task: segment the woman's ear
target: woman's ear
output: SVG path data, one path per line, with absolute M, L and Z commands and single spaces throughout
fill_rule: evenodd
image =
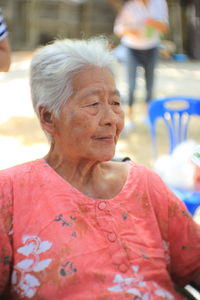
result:
M 39 116 L 40 122 L 42 127 L 47 133 L 52 134 L 55 132 L 55 118 L 52 112 L 48 111 L 46 107 L 40 106 L 39 109 Z

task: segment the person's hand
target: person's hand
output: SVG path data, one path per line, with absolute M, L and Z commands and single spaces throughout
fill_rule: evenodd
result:
M 144 32 L 140 30 L 136 29 L 129 28 L 131 29 L 125 29 L 123 33 L 125 35 L 129 35 L 127 36 L 133 37 L 139 39 L 144 38 Z
M 7 72 L 9 69 L 11 62 L 11 51 L 9 43 L 8 38 L 6 38 L 0 41 L 0 72 Z
M 168 25 L 158 20 L 150 18 L 149 18 L 145 20 L 146 25 L 150 26 L 151 27 L 152 27 L 158 31 L 163 34 L 167 33 L 168 29 Z

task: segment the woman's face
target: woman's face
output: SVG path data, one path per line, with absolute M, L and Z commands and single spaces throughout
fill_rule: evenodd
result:
M 56 120 L 54 137 L 55 145 L 57 144 L 66 158 L 77 160 L 85 159 L 95 161 L 104 161 L 112 159 L 115 152 L 115 147 L 120 134 L 124 125 L 124 115 L 120 103 L 120 98 L 118 90 L 116 88 L 114 79 L 112 73 L 106 68 L 92 67 L 90 68 L 79 72 L 73 79 L 72 84 L 74 93 L 66 102 L 62 107 L 60 115 L 58 120 Z

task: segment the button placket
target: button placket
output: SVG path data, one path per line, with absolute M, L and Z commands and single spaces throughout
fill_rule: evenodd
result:
M 102 200 L 97 203 L 96 204 L 96 218 L 99 225 L 100 229 L 106 233 L 107 237 L 107 239 L 111 241 L 112 240 L 116 239 L 115 236 L 116 235 L 115 233 L 111 213 L 110 215 L 109 205 L 107 202 L 107 201 Z
M 106 201 L 102 200 L 97 203 L 96 204 L 96 217 L 100 228 L 106 235 L 107 240 L 109 244 L 109 250 L 111 257 L 112 262 L 115 266 L 118 271 L 123 273 L 127 272 L 128 268 L 129 268 L 129 264 L 127 260 L 126 253 L 124 253 L 124 250 L 118 239 L 114 224 L 112 220 L 112 215 L 110 214 L 109 207 L 109 203 Z

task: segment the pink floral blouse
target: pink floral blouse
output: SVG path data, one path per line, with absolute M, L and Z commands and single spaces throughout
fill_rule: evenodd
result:
M 73 187 L 56 173 L 44 160 L 42 159 L 11 168 L 0 172 L 0 295 L 6 295 L 4 299 L 71 300 L 118 300 L 129 299 L 141 300 L 173 299 L 178 300 L 184 298 L 174 291 L 173 282 L 180 285 L 184 285 L 192 279 L 196 270 L 200 268 L 200 228 L 192 219 L 185 207 L 168 189 L 157 175 L 143 166 L 130 162 L 131 169 L 125 185 L 119 194 L 112 199 L 106 200 L 89 198 Z

